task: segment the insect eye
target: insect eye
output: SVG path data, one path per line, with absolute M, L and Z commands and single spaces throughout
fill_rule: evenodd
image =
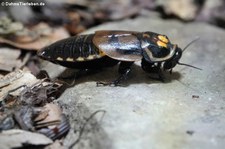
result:
M 175 54 L 175 55 L 179 60 L 181 58 L 182 54 L 182 50 L 179 48 L 175 49 L 177 50 Z
M 41 50 L 37 52 L 38 56 L 44 56 L 46 53 L 46 51 L 43 51 Z

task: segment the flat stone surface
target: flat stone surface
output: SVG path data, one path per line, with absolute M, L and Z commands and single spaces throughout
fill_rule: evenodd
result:
M 188 48 L 183 54 L 181 61 L 202 68 L 202 71 L 183 66 L 176 66 L 172 75 L 165 73 L 166 79 L 165 83 L 150 79 L 148 74 L 141 69 L 139 61 L 134 65 L 132 73 L 130 77 L 125 83 L 126 87 L 96 87 L 96 81 L 104 81 L 114 79 L 117 75 L 117 67 L 108 68 L 98 73 L 86 76 L 76 80 L 76 84 L 65 91 L 59 100 L 64 106 L 65 112 L 69 114 L 73 129 L 75 129 L 75 134 L 71 131 L 67 137 L 65 144 L 70 145 L 78 136 L 77 129 L 83 126 L 83 124 L 90 115 L 97 110 L 105 110 L 106 112 L 103 118 L 101 111 L 95 116 L 85 128 L 80 141 L 74 148 L 88 148 L 135 149 L 147 148 L 168 149 L 195 149 L 199 148 L 210 149 L 215 148 L 220 149 L 224 148 L 225 142 L 225 95 L 224 91 L 225 85 L 225 31 L 219 28 L 205 24 L 199 23 L 182 23 L 174 20 L 163 20 L 155 18 L 138 18 L 136 19 L 104 24 L 89 30 L 88 32 L 101 29 L 122 30 L 151 31 L 164 34 L 168 36 L 172 43 L 176 43 L 181 47 L 185 47 L 188 43 L 197 37 L 201 38 Z

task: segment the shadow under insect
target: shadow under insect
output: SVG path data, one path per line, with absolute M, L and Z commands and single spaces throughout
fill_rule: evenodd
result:
M 79 70 L 75 69 L 67 69 L 57 78 L 64 81 L 73 86 L 76 84 L 93 81 L 96 82 L 96 86 L 103 86 L 109 82 L 114 82 L 112 81 L 116 80 L 121 77 L 121 75 L 118 71 L 118 65 L 111 67 L 108 68 L 88 69 Z M 126 76 L 127 77 L 122 79 L 120 83 L 116 85 L 112 84 L 111 86 L 128 86 L 132 84 L 139 84 L 144 83 L 148 84 L 157 83 L 168 83 L 173 81 L 174 80 L 179 80 L 182 76 L 179 72 L 175 71 L 171 74 L 170 72 L 162 71 L 161 77 L 156 73 L 148 73 L 144 72 L 140 66 L 135 64 L 136 65 L 132 65 L 130 73 Z

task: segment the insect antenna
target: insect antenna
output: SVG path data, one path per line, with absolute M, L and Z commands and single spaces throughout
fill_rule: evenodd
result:
M 178 65 L 182 65 L 194 68 L 199 70 L 203 70 L 202 69 L 188 64 L 177 62 Z
M 188 43 L 184 49 L 181 51 L 183 52 L 192 44 L 201 38 L 199 37 L 197 37 L 197 38 L 193 40 L 189 43 Z M 178 65 L 182 65 L 193 68 L 200 70 L 203 70 L 201 68 L 195 67 L 195 66 L 183 63 L 177 62 Z
M 189 43 L 188 43 L 184 49 L 181 51 L 183 52 L 192 44 L 201 38 L 199 37 L 197 37 L 197 38 L 193 40 Z

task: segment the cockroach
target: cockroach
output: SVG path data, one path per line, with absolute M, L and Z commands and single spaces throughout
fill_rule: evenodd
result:
M 176 44 L 172 44 L 166 35 L 156 33 L 147 31 L 148 32 L 119 31 L 100 30 L 102 31 L 97 31 L 93 34 L 81 35 L 76 36 L 67 38 L 56 42 L 38 51 L 38 56 L 44 59 L 63 66 L 82 70 L 91 69 L 96 69 L 104 67 L 108 67 L 113 66 L 120 62 L 119 67 L 119 72 L 120 76 L 116 79 L 110 82 L 100 82 L 104 85 L 119 85 L 123 80 L 127 79 L 128 75 L 131 70 L 131 65 L 136 61 L 142 60 L 141 65 L 143 70 L 149 73 L 155 73 L 159 75 L 159 79 L 163 79 L 162 70 L 168 70 L 172 72 L 172 70 L 177 64 L 184 65 L 198 69 L 201 69 L 187 64 L 181 63 L 179 61 L 182 55 L 182 53 L 192 42 L 186 46 L 183 50 Z

